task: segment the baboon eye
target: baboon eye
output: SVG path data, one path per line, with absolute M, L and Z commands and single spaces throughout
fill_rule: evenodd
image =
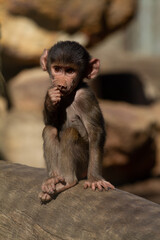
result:
M 60 71 L 60 67 L 58 66 L 54 66 L 54 70 L 55 72 L 59 72 Z
M 67 70 L 66 68 L 66 73 L 71 74 L 72 74 L 76 71 L 72 68 L 68 68 Z

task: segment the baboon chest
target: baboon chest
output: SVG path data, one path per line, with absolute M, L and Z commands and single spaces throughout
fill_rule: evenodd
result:
M 60 119 L 64 119 L 66 120 L 61 123 L 61 131 L 65 130 L 66 128 L 70 128 L 70 127 L 74 128 L 78 131 L 82 138 L 87 139 L 88 137 L 88 135 L 86 129 L 79 113 L 78 110 L 75 109 L 74 105 L 71 105 L 69 106 L 65 109 L 64 108 L 62 112 L 61 110 L 60 116 L 61 114 Z M 63 118 L 62 116 L 63 114 Z

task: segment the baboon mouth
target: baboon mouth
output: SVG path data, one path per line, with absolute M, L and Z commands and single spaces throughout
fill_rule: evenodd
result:
M 66 95 L 68 91 L 66 90 L 60 90 L 60 91 L 62 95 Z

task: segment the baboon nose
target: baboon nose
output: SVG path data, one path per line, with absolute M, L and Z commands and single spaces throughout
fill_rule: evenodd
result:
M 63 85 L 58 85 L 58 88 L 61 90 L 65 90 L 67 87 Z

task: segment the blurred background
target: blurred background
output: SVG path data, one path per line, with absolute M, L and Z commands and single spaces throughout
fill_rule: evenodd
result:
M 45 94 L 50 83 L 47 73 L 42 71 L 39 66 L 39 59 L 44 48 L 49 48 L 59 40 L 74 40 L 79 42 L 88 49 L 92 56 L 101 59 L 101 68 L 99 76 L 93 81 L 89 83 L 97 95 L 105 118 L 108 136 L 105 147 L 103 167 L 104 176 L 119 188 L 146 198 L 160 204 L 160 80 L 160 14 L 160 0 L 71 0 L 0 0 L 1 45 L 0 103 L 0 159 L 36 167 L 45 167 L 43 157 L 41 132 L 44 126 L 42 112 Z

